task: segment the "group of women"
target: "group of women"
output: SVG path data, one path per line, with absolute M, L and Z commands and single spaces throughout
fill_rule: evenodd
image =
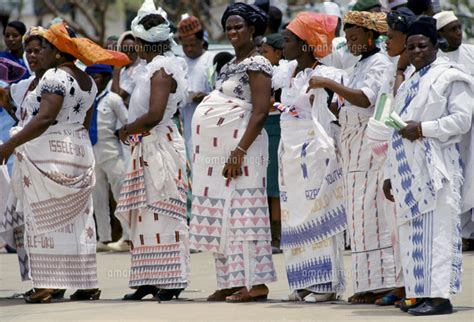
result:
M 146 0 L 131 25 L 140 57 L 147 62 L 137 74 L 136 85 L 130 97 L 128 122 L 119 131 L 120 139 L 131 146 L 131 161 L 123 184 L 115 215 L 129 228 L 132 247 L 130 286 L 136 292 L 125 295 L 124 300 L 139 300 L 150 294 L 161 300 L 171 300 L 189 285 L 189 249 L 213 252 L 218 288 L 207 301 L 247 302 L 266 299 L 269 292 L 267 284 L 277 280 L 273 262 L 266 186 L 267 182 L 268 138 L 263 128 L 274 90 L 281 89 L 281 140 L 278 159 L 282 220 L 281 241 L 291 293 L 286 300 L 316 302 L 335 300 L 345 289 L 343 257 L 345 229 L 351 244 L 354 295 L 348 299 L 353 303 L 391 304 L 404 297 L 412 299 L 398 304 L 413 315 L 451 313 L 450 295 L 460 290 L 459 216 L 462 166 L 456 144 L 470 128 L 472 111 L 462 103 L 473 97 L 472 79 L 442 59 L 436 59 L 436 36 L 431 17 L 416 18 L 407 8 L 390 13 L 348 12 L 343 21 L 349 51 L 360 58 L 350 75 L 320 62 L 329 52 L 339 24 L 336 16 L 301 11 L 283 31 L 285 60 L 274 68 L 254 47 L 253 38 L 263 35 L 267 25 L 266 14 L 256 6 L 240 3 L 229 5 L 221 18 L 222 27 L 236 54 L 221 70 L 214 89 L 197 108 L 192 119 L 193 166 L 192 213 L 188 229 L 186 214 L 186 162 L 184 142 L 172 118 L 180 104 L 186 100 L 186 64 L 171 53 L 172 35 L 165 11 Z M 33 79 L 16 101 L 22 120 L 12 138 L 0 146 L 1 161 L 15 153 L 12 202 L 22 225 L 7 228 L 19 229 L 27 256 L 26 276 L 33 280 L 34 289 L 26 298 L 27 302 L 48 302 L 66 288 L 80 289 L 70 297 L 77 300 L 99 298 L 95 257 L 95 234 L 90 193 L 94 180 L 92 151 L 86 130 L 97 90 L 90 78 L 72 64 L 76 58 L 87 64 L 100 62 L 121 66 L 129 61 L 123 54 L 99 49 L 91 53 L 67 26 L 59 23 L 42 32 L 29 31 L 24 40 L 29 61 L 40 55 Z M 401 130 L 390 130 L 375 115 L 394 111 L 407 122 Z M 387 55 L 376 46 L 375 40 L 387 32 Z

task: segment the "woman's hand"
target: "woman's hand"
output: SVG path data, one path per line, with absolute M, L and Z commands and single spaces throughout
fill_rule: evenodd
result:
M 7 142 L 3 144 L 0 144 L 0 165 L 6 164 L 9 158 L 13 153 L 15 148 L 15 147 Z
M 419 122 L 411 121 L 407 121 L 407 126 L 402 129 L 398 132 L 402 137 L 409 140 L 413 142 L 414 141 L 419 139 L 422 138 L 422 130 L 421 123 Z
M 225 178 L 229 179 L 233 179 L 238 177 L 242 175 L 242 165 L 244 160 L 245 154 L 244 152 L 238 149 L 234 149 L 231 153 L 223 169 L 222 174 Z
M 408 55 L 407 50 L 404 50 L 399 57 L 400 57 L 397 64 L 397 70 L 401 70 L 405 71 L 408 67 L 410 64 L 409 56 Z
M 393 202 L 395 201 L 393 196 L 391 192 L 392 187 L 391 185 L 391 181 L 390 179 L 386 179 L 383 183 L 383 191 L 386 198 L 387 199 Z
M 328 79 L 324 77 L 314 76 L 310 79 L 309 84 L 307 91 L 308 92 L 312 89 L 323 88 L 327 87 L 328 81 L 330 79 Z
M 118 132 L 120 141 L 124 143 L 125 145 L 129 145 L 129 134 L 126 127 L 128 126 L 126 125 L 124 125 L 124 126 L 120 128 Z

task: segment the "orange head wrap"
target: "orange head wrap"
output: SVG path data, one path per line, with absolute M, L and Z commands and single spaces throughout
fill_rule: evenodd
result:
M 321 59 L 331 53 L 332 49 L 332 41 L 334 38 L 338 20 L 336 16 L 329 15 L 312 12 L 300 12 L 286 28 L 289 30 L 305 42 L 311 47 L 314 56 Z
M 83 63 L 88 66 L 95 64 L 106 64 L 116 66 L 123 66 L 131 63 L 128 57 L 123 53 L 115 51 L 107 50 L 98 45 L 89 39 L 85 38 L 71 38 L 67 32 L 65 23 L 58 23 L 50 26 L 50 27 L 43 35 L 43 37 L 56 47 L 60 51 L 71 55 L 78 59 Z

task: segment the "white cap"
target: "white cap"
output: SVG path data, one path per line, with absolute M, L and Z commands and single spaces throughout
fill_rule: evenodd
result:
M 437 31 L 441 29 L 450 23 L 458 20 L 457 16 L 455 15 L 453 11 L 442 11 L 442 12 L 435 14 L 434 17 L 436 20 Z
M 390 9 L 394 9 L 396 7 L 401 6 L 399 5 L 404 5 L 408 3 L 408 0 L 389 0 L 388 6 Z
M 333 2 L 322 2 L 320 5 L 320 7 L 319 12 L 325 14 L 329 15 L 336 16 L 342 19 L 342 14 L 340 8 L 338 4 Z

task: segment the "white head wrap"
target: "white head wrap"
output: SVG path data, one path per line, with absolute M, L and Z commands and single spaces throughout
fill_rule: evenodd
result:
M 171 33 L 170 24 L 167 18 L 167 14 L 160 6 L 157 10 L 153 0 L 145 0 L 141 7 L 138 11 L 137 16 L 133 20 L 131 24 L 131 29 L 134 36 L 149 42 L 155 43 L 173 39 L 173 34 Z M 165 19 L 165 22 L 160 25 L 153 27 L 148 30 L 145 29 L 139 22 L 145 17 L 153 14 L 157 14 L 161 16 Z
M 389 0 L 388 5 L 388 6 L 390 9 L 394 9 L 396 7 L 407 4 L 408 2 L 408 0 Z
M 320 5 L 319 12 L 325 14 L 335 16 L 342 19 L 342 14 L 340 8 L 338 4 L 333 2 L 326 2 L 328 1 L 320 3 Z
M 436 26 L 438 31 L 450 23 L 458 20 L 457 16 L 455 15 L 453 11 L 443 11 L 434 15 L 434 17 L 436 20 Z

